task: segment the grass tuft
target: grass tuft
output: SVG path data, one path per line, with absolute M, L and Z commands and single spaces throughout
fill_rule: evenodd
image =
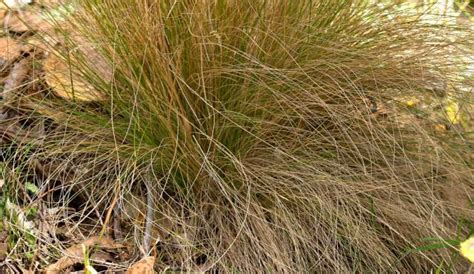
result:
M 189 271 L 203 270 L 252 272 L 258 269 L 276 272 L 336 271 L 341 272 L 389 271 L 414 272 L 433 269 L 452 257 L 448 249 L 406 253 L 424 244 L 420 239 L 431 237 L 451 239 L 469 232 L 457 226 L 459 219 L 473 219 L 472 196 L 474 189 L 472 174 L 472 134 L 453 123 L 446 114 L 434 119 L 425 104 L 405 104 L 406 98 L 414 98 L 432 104 L 442 102 L 448 96 L 467 106 L 472 105 L 472 92 L 460 88 L 459 69 L 464 63 L 455 57 L 472 48 L 472 35 L 454 27 L 427 25 L 417 18 L 351 0 L 208 1 L 100 0 L 79 1 L 61 36 L 62 50 L 54 51 L 92 88 L 73 92 L 89 92 L 98 99 L 91 102 L 60 98 L 51 93 L 47 97 L 29 96 L 21 100 L 32 118 L 47 122 L 46 136 L 32 145 L 30 161 L 40 161 L 48 175 L 39 182 L 38 200 L 54 194 L 49 203 L 64 206 L 81 205 L 83 209 L 74 216 L 77 226 L 84 225 L 91 232 L 108 232 L 112 218 L 120 221 L 126 239 L 134 239 L 143 254 L 157 247 L 157 265 Z M 439 133 L 439 122 L 449 129 Z

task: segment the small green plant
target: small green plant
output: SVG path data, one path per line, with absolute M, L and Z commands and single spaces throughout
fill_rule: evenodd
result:
M 0 210 L 1 230 L 7 232 L 6 239 L 7 246 L 12 255 L 12 259 L 24 260 L 27 262 L 33 262 L 35 259 L 35 254 L 37 250 L 37 243 L 39 234 L 36 225 L 33 221 L 37 216 L 38 212 L 38 208 L 36 204 L 25 205 L 21 205 L 21 202 L 16 198 L 20 197 L 16 195 L 19 191 L 14 184 L 9 182 L 13 179 L 9 176 L 8 172 L 12 173 L 16 176 L 21 173 L 22 166 L 12 171 L 8 168 L 6 163 L 0 164 L 0 172 L 3 184 L 0 190 Z M 35 185 L 30 182 L 26 182 L 21 188 L 27 191 L 29 195 L 34 195 L 40 192 Z
M 96 274 L 99 273 L 95 270 L 90 261 L 89 254 L 89 249 L 84 245 L 82 245 L 83 255 L 84 260 L 83 261 L 85 272 L 87 274 Z
M 34 261 L 35 254 L 37 247 L 38 234 L 34 224 L 30 221 L 28 219 L 35 215 L 36 209 L 30 209 L 27 213 L 17 205 L 13 204 L 8 198 L 5 204 L 5 209 L 7 214 L 5 222 L 8 226 L 8 235 L 7 240 L 9 250 L 15 250 L 14 254 L 20 258 L 23 258 L 30 262 Z
M 470 240 L 474 234 L 474 223 L 470 220 L 460 219 L 457 230 L 458 234 L 455 239 L 446 239 L 433 237 L 423 238 L 419 240 L 420 243 L 418 247 L 407 249 L 406 255 L 413 253 L 423 253 L 440 250 L 448 250 L 452 259 L 446 261 L 441 261 L 436 269 L 440 273 L 452 273 L 456 272 L 456 266 L 459 262 L 460 254 L 471 260 Z M 464 234 L 467 230 L 468 239 L 467 240 Z

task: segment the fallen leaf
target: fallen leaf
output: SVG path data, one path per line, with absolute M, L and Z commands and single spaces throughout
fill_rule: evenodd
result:
M 7 15 L 9 12 L 7 7 L 6 9 L 6 6 L 1 4 L 1 0 L 0 2 L 0 24 L 3 24 L 4 20 L 4 19 Z M 0 33 L 2 37 L 5 35 L 5 29 L 4 27 L 0 29 Z
M 446 125 L 442 124 L 435 124 L 434 126 L 434 130 L 437 132 L 442 133 L 446 131 L 447 131 L 447 129 Z
M 73 265 L 84 261 L 84 257 L 83 246 L 87 248 L 95 246 L 98 248 L 112 249 L 116 249 L 123 248 L 123 245 L 115 243 L 111 238 L 105 237 L 100 237 L 96 236 L 88 239 L 78 244 L 74 245 L 70 247 L 64 252 L 64 256 L 55 263 L 50 265 L 45 269 L 45 273 L 50 274 L 58 274 L 65 269 Z
M 49 28 L 50 24 L 43 19 L 38 12 L 28 10 L 24 11 L 13 11 L 9 12 L 4 16 L 3 20 L 3 24 L 5 28 L 12 32 L 19 33 L 24 33 L 30 31 L 44 30 Z
M 67 61 L 54 54 L 49 54 L 44 63 L 45 79 L 47 83 L 53 90 L 56 95 L 68 100 L 75 100 L 88 102 L 101 100 L 102 96 L 86 82 L 82 78 L 76 70 L 69 65 Z
M 19 89 L 23 83 L 27 78 L 31 68 L 30 60 L 24 59 L 14 64 L 12 69 L 10 73 L 5 81 L 3 92 L 1 93 L 1 97 L 6 100 L 13 94 L 15 90 Z
M 20 55 L 23 46 L 13 39 L 8 37 L 4 37 L 0 38 L 0 62 L 3 63 L 10 61 L 16 58 Z
M 150 274 L 155 273 L 153 269 L 155 261 L 155 257 L 150 256 L 142 259 L 130 267 L 126 272 L 126 274 Z
M 114 260 L 112 256 L 109 252 L 103 251 L 97 251 L 92 254 L 90 260 L 94 262 L 100 263 L 104 263 L 113 262 Z
M 8 252 L 8 244 L 6 242 L 2 242 L 1 244 L 0 242 L 0 261 L 4 261 L 7 256 Z

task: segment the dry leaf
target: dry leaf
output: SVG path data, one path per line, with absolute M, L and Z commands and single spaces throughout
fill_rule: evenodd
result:
M 1 38 L 0 39 L 0 61 L 4 63 L 5 62 L 10 61 L 16 58 L 20 55 L 23 46 L 21 45 L 15 40 L 11 38 L 7 37 L 3 37 Z
M 69 248 L 64 252 L 64 256 L 55 263 L 50 265 L 46 268 L 45 273 L 50 274 L 58 274 L 65 269 L 73 265 L 84 261 L 83 252 L 83 245 L 87 248 L 94 246 L 96 246 L 99 248 L 114 249 L 118 249 L 123 247 L 123 245 L 115 243 L 113 240 L 107 237 L 100 237 L 97 236 L 89 238 L 81 243 L 74 245 Z
M 150 274 L 155 273 L 153 269 L 155 261 L 155 257 L 150 256 L 142 259 L 130 267 L 126 272 L 126 274 Z
M 19 89 L 23 83 L 28 77 L 31 68 L 31 64 L 29 59 L 24 59 L 14 64 L 12 69 L 5 82 L 3 91 L 1 95 L 4 100 L 8 100 L 15 90 Z
M 95 262 L 102 263 L 113 262 L 114 260 L 111 254 L 107 252 L 103 251 L 97 251 L 92 254 L 90 260 Z
M 95 101 L 100 101 L 105 99 L 105 95 L 99 92 L 89 83 L 84 79 L 83 75 L 74 64 L 81 64 L 89 69 L 102 80 L 107 82 L 111 82 L 113 78 L 113 72 L 112 67 L 108 61 L 97 51 L 96 44 L 91 42 L 77 33 L 77 30 L 69 29 L 67 31 L 68 35 L 73 41 L 71 46 L 71 42 L 64 41 L 60 36 L 56 38 L 54 34 L 50 37 L 55 41 L 59 41 L 60 44 L 68 44 L 73 50 L 68 55 L 62 54 L 67 51 L 64 46 L 57 46 L 63 49 L 58 52 L 51 52 L 47 57 L 44 63 L 45 79 L 48 85 L 54 90 L 56 95 L 68 100 L 75 100 L 88 102 Z
M 42 19 L 38 12 L 32 11 L 26 10 L 28 11 L 20 11 L 22 12 L 17 11 L 9 12 L 3 19 L 3 23 L 4 27 L 10 31 L 18 33 L 23 33 L 32 30 L 43 30 L 49 28 L 49 23 Z
M 447 132 L 447 128 L 446 125 L 442 124 L 436 124 L 434 127 L 435 131 L 441 133 L 445 132 L 446 130 Z
M 7 256 L 8 252 L 8 244 L 6 242 L 2 242 L 1 244 L 0 242 L 0 261 L 4 261 Z
M 0 1 L 0 24 L 3 24 L 4 20 L 4 19 L 7 15 L 9 13 L 7 8 L 3 5 L 1 4 L 1 0 Z M 4 30 L 5 32 L 5 27 L 3 27 L 0 31 L 1 36 L 3 36 L 5 35 Z
M 102 96 L 96 91 L 78 75 L 79 73 L 74 70 L 66 61 L 54 54 L 49 54 L 44 63 L 45 79 L 47 83 L 54 91 L 56 95 L 68 100 L 75 100 L 88 102 L 101 100 Z

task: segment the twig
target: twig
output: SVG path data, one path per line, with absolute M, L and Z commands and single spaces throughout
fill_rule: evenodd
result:
M 143 242 L 143 246 L 144 252 L 146 256 L 150 253 L 151 247 L 150 248 L 151 242 L 151 233 L 154 214 L 153 203 L 153 198 L 152 189 L 150 185 L 151 181 L 152 180 L 147 180 L 145 183 L 147 191 L 147 208 L 145 224 L 145 230 Z

